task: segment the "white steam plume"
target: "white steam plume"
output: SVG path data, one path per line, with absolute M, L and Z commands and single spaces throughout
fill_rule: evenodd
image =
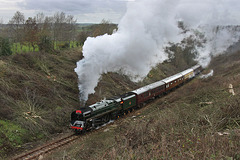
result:
M 88 94 L 93 93 L 95 88 L 102 73 L 111 72 L 120 72 L 131 77 L 132 80 L 137 81 L 142 79 L 146 76 L 153 66 L 167 59 L 167 55 L 163 51 L 168 42 L 177 43 L 181 41 L 186 35 L 181 34 L 177 24 L 180 19 L 188 28 L 200 30 L 205 33 L 208 43 L 202 48 L 197 59 L 203 64 L 206 65 L 210 62 L 210 57 L 221 52 L 238 39 L 230 37 L 228 31 L 218 32 L 218 34 L 213 34 L 212 29 L 219 25 L 228 25 L 236 23 L 235 17 L 240 5 L 239 0 L 230 0 L 226 1 L 220 0 L 142 0 L 137 0 L 134 2 L 129 3 L 127 11 L 118 26 L 118 31 L 111 35 L 105 35 L 94 38 L 89 38 L 84 42 L 83 51 L 84 58 L 78 62 L 75 71 L 78 75 L 79 81 L 80 99 L 86 101 L 88 98 Z M 216 44 L 213 48 L 211 44 Z M 220 49 L 215 53 L 215 49 Z M 207 26 L 209 27 L 198 27 L 201 26 Z

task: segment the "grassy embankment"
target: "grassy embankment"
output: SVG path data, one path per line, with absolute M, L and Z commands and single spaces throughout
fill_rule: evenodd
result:
M 79 106 L 77 80 L 77 76 L 74 71 L 77 62 L 81 57 L 81 50 L 78 48 L 68 51 L 63 51 L 52 54 L 48 54 L 39 52 L 13 55 L 8 57 L 0 57 L 0 137 L 0 159 L 12 155 L 13 151 L 29 148 L 35 144 L 29 142 L 35 142 L 39 140 L 49 139 L 53 135 L 60 132 L 64 132 L 68 128 L 69 122 L 69 114 Z
M 68 129 L 71 112 L 79 107 L 79 101 L 78 96 L 79 92 L 77 84 L 78 80 L 76 73 L 74 71 L 76 64 L 82 57 L 81 49 L 75 48 L 70 50 L 58 51 L 52 54 L 39 52 L 16 54 L 6 57 L 0 57 L 0 142 L 0 159 L 4 159 L 7 157 L 11 157 L 13 153 L 22 152 L 31 148 L 36 145 L 39 145 L 60 133 L 72 132 Z M 96 93 L 89 98 L 88 104 L 94 103 L 105 97 L 110 97 L 121 94 L 138 85 L 131 82 L 128 78 L 115 73 L 110 73 L 105 75 L 96 89 Z
M 207 80 L 196 79 L 172 93 L 156 101 L 145 108 L 134 118 L 130 117 L 123 120 L 108 128 L 105 132 L 97 133 L 81 142 L 77 143 L 63 151 L 53 154 L 54 159 L 59 159 L 63 158 L 76 159 L 150 159 L 218 159 L 223 158 L 228 159 L 235 158 L 239 158 L 239 111 L 239 83 L 240 77 L 239 52 L 232 56 L 216 58 L 209 68 L 213 68 L 215 75 Z M 11 156 L 13 151 L 22 151 L 27 149 L 36 144 L 40 144 L 61 132 L 66 132 L 68 126 L 70 113 L 79 106 L 78 96 L 77 77 L 73 70 L 76 66 L 76 62 L 81 58 L 81 51 L 77 49 L 59 52 L 54 54 L 34 53 L 21 54 L 0 58 L 0 126 L 1 130 L 0 135 L 0 154 L 2 159 Z M 102 79 L 96 88 L 96 93 L 89 98 L 88 104 L 93 103 L 105 97 L 110 97 L 114 95 L 118 95 L 173 74 L 178 71 L 187 66 L 181 65 L 182 68 L 177 68 L 170 63 L 164 63 L 151 71 L 142 84 L 136 84 L 130 81 L 127 77 L 114 73 L 110 73 L 103 75 Z M 237 96 L 232 96 L 228 92 L 228 88 L 229 83 L 233 84 Z M 218 132 L 227 132 L 223 136 Z
M 63 148 L 44 159 L 138 159 L 210 159 L 214 160 L 223 159 L 240 159 L 240 83 L 240 52 L 227 56 L 220 56 L 214 59 L 208 69 L 214 69 L 214 76 L 206 79 L 197 78 L 180 88 L 162 98 L 158 99 L 144 108 L 140 111 L 136 111 L 135 115 L 121 120 L 110 126 L 102 132 L 95 133 L 67 148 Z M 234 86 L 235 96 L 228 92 L 228 87 L 230 83 Z
M 82 57 L 81 49 L 76 47 L 77 43 L 75 42 L 71 42 L 69 48 L 67 46 L 64 42 L 56 42 L 53 47 L 58 51 L 54 51 L 51 53 L 45 53 L 39 52 L 38 46 L 35 45 L 35 50 L 28 44 L 20 45 L 16 43 L 12 45 L 13 56 L 5 57 L 0 57 L 0 159 L 4 159 L 17 153 L 16 151 L 22 152 L 31 148 L 36 145 L 39 145 L 50 139 L 60 133 L 68 132 L 70 116 L 71 112 L 79 107 L 78 88 L 77 83 L 78 81 L 76 73 L 74 71 L 76 64 Z M 93 103 L 103 98 L 100 87 L 99 94 L 91 95 L 91 100 L 87 103 Z M 84 29 L 80 25 L 81 31 L 87 31 L 90 33 L 94 31 L 91 26 Z M 123 83 L 118 83 L 116 87 L 123 85 Z M 119 77 L 120 76 L 114 73 L 115 77 Z M 109 86 L 110 81 L 105 83 Z M 69 50 L 60 50 L 62 49 L 67 49 Z

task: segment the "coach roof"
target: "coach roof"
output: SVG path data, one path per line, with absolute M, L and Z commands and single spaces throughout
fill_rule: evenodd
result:
M 189 73 L 193 72 L 193 69 L 189 69 L 185 70 L 179 73 L 182 74 L 183 76 Z
M 177 74 L 176 74 L 170 77 L 168 77 L 162 80 L 164 83 L 168 83 L 173 81 L 179 78 L 183 77 L 183 75 L 179 73 Z
M 133 91 L 132 92 L 138 95 L 144 93 L 145 93 L 145 92 L 158 87 L 159 86 L 165 85 L 165 83 L 161 81 L 157 81 L 157 82 L 150 84 L 146 86 L 140 88 Z

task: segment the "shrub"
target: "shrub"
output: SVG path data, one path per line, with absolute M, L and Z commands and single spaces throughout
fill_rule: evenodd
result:
M 70 48 L 70 43 L 68 42 L 64 42 L 66 43 L 62 43 L 57 45 L 60 50 Z
M 0 37 L 0 56 L 7 56 L 12 54 L 10 43 L 8 39 Z
M 39 50 L 42 51 L 49 52 L 53 51 L 54 46 L 53 48 L 53 43 L 50 37 L 46 36 L 42 36 L 40 39 L 39 44 L 38 42 Z
M 6 121 L 0 120 L 0 158 L 6 156 L 6 153 L 11 154 L 12 149 L 16 148 L 20 148 L 23 143 L 25 142 L 27 137 L 28 137 L 27 130 L 26 130 L 15 124 L 10 122 L 11 121 Z

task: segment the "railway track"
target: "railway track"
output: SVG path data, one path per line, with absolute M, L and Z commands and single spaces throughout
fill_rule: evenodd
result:
M 42 159 L 40 157 L 42 156 L 43 159 L 45 158 L 43 156 L 47 156 L 45 155 L 47 154 L 55 150 L 56 150 L 61 147 L 66 146 L 66 145 L 79 139 L 84 139 L 92 135 L 93 133 L 98 132 L 103 130 L 110 125 L 114 123 L 110 122 L 104 125 L 99 127 L 99 128 L 89 131 L 88 130 L 85 134 L 75 135 L 77 134 L 72 134 L 70 135 L 56 140 L 45 144 L 45 145 L 40 146 L 30 151 L 16 156 L 11 159 L 12 160 L 38 160 Z
M 109 122 L 101 126 L 100 127 L 100 128 L 92 130 L 91 131 L 81 135 L 72 134 L 70 135 L 59 139 L 48 143 L 42 146 L 36 148 L 26 153 L 24 153 L 13 158 L 11 159 L 14 160 L 36 160 L 41 159 L 40 157 L 49 153 L 53 151 L 58 149 L 58 148 L 66 145 L 78 139 L 83 138 L 83 139 L 86 138 L 92 134 L 96 132 L 98 132 L 105 129 L 107 127 L 111 125 L 116 123 L 124 117 L 124 119 L 127 117 L 135 115 L 140 112 L 142 111 L 140 110 L 146 109 L 146 107 L 150 106 L 150 104 L 154 103 L 155 99 L 150 100 L 145 106 L 133 111 L 128 114 L 124 114 L 122 118 L 117 119 L 112 123 L 113 122 Z
M 99 131 L 105 128 L 106 125 L 104 125 L 99 128 L 85 134 L 85 136 L 73 134 L 65 137 L 46 144 L 30 151 L 26 153 L 20 155 L 13 158 L 11 159 L 16 160 L 20 160 L 24 159 L 25 160 L 40 159 L 40 156 L 48 153 L 59 148 L 60 147 L 64 146 L 80 138 L 81 137 L 85 137 L 89 136 L 95 132 Z M 149 101 L 144 101 L 147 103 L 144 105 L 149 105 L 155 100 L 155 96 L 154 98 L 149 99 Z M 147 107 L 143 107 L 143 106 L 136 110 L 138 110 L 139 111 Z M 127 115 L 130 116 L 135 113 L 133 112 L 134 113 Z M 125 112 L 123 116 L 126 117 Z M 108 124 L 107 126 L 109 126 Z
M 122 118 L 117 119 L 112 123 L 113 122 L 109 122 L 103 125 L 98 128 L 85 133 L 85 134 L 80 135 L 72 134 L 70 135 L 56 140 L 45 144 L 45 145 L 40 146 L 26 153 L 24 153 L 12 158 L 12 160 L 36 160 L 41 159 L 40 157 L 45 155 L 61 147 L 65 146 L 70 143 L 76 141 L 77 139 L 84 138 L 82 139 L 86 138 L 92 134 L 96 132 L 98 132 L 105 129 L 105 128 L 110 126 L 110 125 L 114 124 L 120 120 L 124 117 L 125 118 L 130 116 L 130 117 L 134 115 L 138 112 L 145 108 L 150 104 L 154 102 L 152 101 L 151 101 L 144 107 L 138 109 L 128 114 L 124 114 Z
M 28 152 L 17 156 L 11 159 L 14 160 L 28 160 L 39 159 L 40 156 L 48 153 L 52 151 L 57 149 L 58 148 L 66 145 L 80 138 L 81 136 L 73 134 L 62 138 L 46 144 L 37 148 L 34 149 Z

